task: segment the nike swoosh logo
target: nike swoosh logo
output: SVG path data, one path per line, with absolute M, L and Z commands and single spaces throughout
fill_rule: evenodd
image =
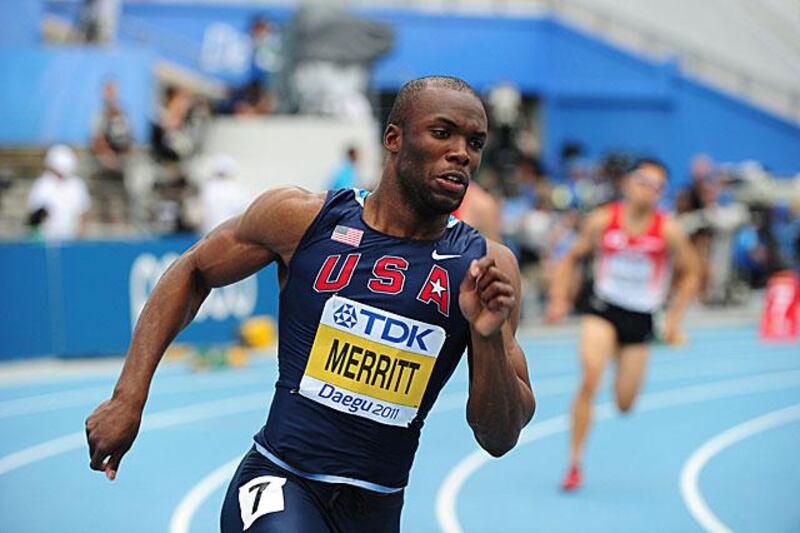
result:
M 434 261 L 435 260 L 441 260 L 452 259 L 457 258 L 462 256 L 459 254 L 454 255 L 442 254 L 438 254 L 436 250 L 434 250 L 431 255 Z

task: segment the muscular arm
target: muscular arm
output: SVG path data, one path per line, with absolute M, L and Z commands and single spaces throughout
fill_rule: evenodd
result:
M 608 220 L 609 214 L 607 209 L 600 209 L 590 214 L 583 223 L 576 239 L 572 246 L 557 265 L 554 271 L 549 290 L 549 302 L 546 317 L 547 322 L 557 322 L 565 316 L 572 304 L 569 297 L 569 285 L 573 279 L 574 271 L 577 263 L 592 252 Z
M 115 471 L 121 457 L 129 448 L 135 437 L 154 372 L 166 349 L 181 329 L 190 323 L 212 288 L 227 285 L 249 276 L 276 259 L 287 264 L 305 230 L 321 208 L 323 197 L 297 189 L 280 189 L 262 194 L 242 215 L 222 224 L 175 261 L 160 279 L 138 320 L 122 371 L 110 400 L 101 404 L 86 421 L 92 469 Z M 110 454 L 109 468 L 102 463 Z
M 670 218 L 665 221 L 664 234 L 673 261 L 676 280 L 674 285 L 675 289 L 672 300 L 665 317 L 665 341 L 672 342 L 678 340 L 672 337 L 677 333 L 678 325 L 681 321 L 686 309 L 698 292 L 700 281 L 700 261 L 694 249 L 683 230 L 675 220 Z
M 491 315 L 506 314 L 497 328 L 489 328 L 480 315 L 471 324 L 468 351 L 470 371 L 469 399 L 467 405 L 467 419 L 479 444 L 493 456 L 499 457 L 514 447 L 522 429 L 531 419 L 535 410 L 535 399 L 530 382 L 525 356 L 515 337 L 520 314 L 520 277 L 516 259 L 505 246 L 488 241 L 487 257 L 478 262 L 477 267 L 485 267 L 478 277 L 468 274 L 465 284 L 477 284 L 477 291 L 485 312 Z M 493 323 L 499 316 L 491 316 Z M 464 297 L 464 286 L 460 298 Z

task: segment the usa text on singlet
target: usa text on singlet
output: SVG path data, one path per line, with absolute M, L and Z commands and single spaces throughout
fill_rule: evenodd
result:
M 394 237 L 371 229 L 363 220 L 364 191 L 341 190 L 328 193 L 324 206 L 305 233 L 288 266 L 288 276 L 280 298 L 279 327 L 279 378 L 267 423 L 256 436 L 257 448 L 273 460 L 307 477 L 324 481 L 348 483 L 382 492 L 398 491 L 406 484 L 425 416 L 463 354 L 468 338 L 468 325 L 458 306 L 458 288 L 470 262 L 486 254 L 486 241 L 472 228 L 452 217 L 443 236 L 435 240 L 417 240 Z

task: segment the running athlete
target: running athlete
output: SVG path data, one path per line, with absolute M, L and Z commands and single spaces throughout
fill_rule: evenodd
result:
M 473 172 L 478 168 L 487 135 L 486 111 L 476 94 L 463 80 L 447 77 L 427 77 L 409 82 L 399 91 L 382 138 L 388 155 L 381 182 L 372 194 L 348 188 L 319 195 L 291 187 L 264 193 L 242 215 L 222 224 L 177 260 L 159 281 L 137 324 L 123 370 L 111 398 L 99 406 L 86 422 L 92 467 L 113 479 L 136 435 L 153 373 L 167 345 L 191 320 L 211 288 L 235 282 L 277 260 L 281 288 L 279 322 L 279 376 L 269 415 L 229 486 L 221 514 L 222 532 L 398 531 L 403 494 L 425 417 L 467 348 L 470 378 L 467 419 L 479 444 L 492 455 L 501 456 L 514 446 L 521 430 L 533 415 L 535 404 L 524 354 L 514 338 L 520 311 L 520 277 L 515 259 L 507 248 L 484 239 L 475 230 L 448 215 L 460 205 Z
M 570 464 L 561 487 L 567 491 L 576 489 L 582 484 L 581 461 L 592 413 L 592 402 L 607 362 L 613 355 L 616 359 L 615 396 L 618 409 L 624 413 L 632 408 L 642 382 L 649 353 L 648 343 L 653 339 L 653 314 L 664 305 L 670 287 L 675 286 L 671 302 L 666 312 L 663 334 L 664 341 L 673 344 L 681 341 L 680 324 L 686 308 L 697 292 L 699 271 L 697 258 L 683 231 L 676 222 L 658 209 L 657 205 L 667 180 L 667 168 L 661 163 L 650 158 L 637 161 L 622 183 L 623 197 L 621 201 L 598 209 L 589 214 L 576 241 L 556 269 L 551 286 L 546 320 L 552 323 L 562 319 L 570 309 L 569 288 L 577 264 L 583 258 L 594 252 L 594 285 L 588 312 L 582 319 L 580 329 L 580 352 L 583 376 L 573 404 Z M 676 280 L 672 286 L 672 271 Z

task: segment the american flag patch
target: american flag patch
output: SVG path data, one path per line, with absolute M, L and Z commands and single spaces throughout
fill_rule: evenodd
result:
M 331 237 L 332 240 L 357 247 L 360 244 L 364 231 L 341 225 L 337 225 L 333 231 Z

